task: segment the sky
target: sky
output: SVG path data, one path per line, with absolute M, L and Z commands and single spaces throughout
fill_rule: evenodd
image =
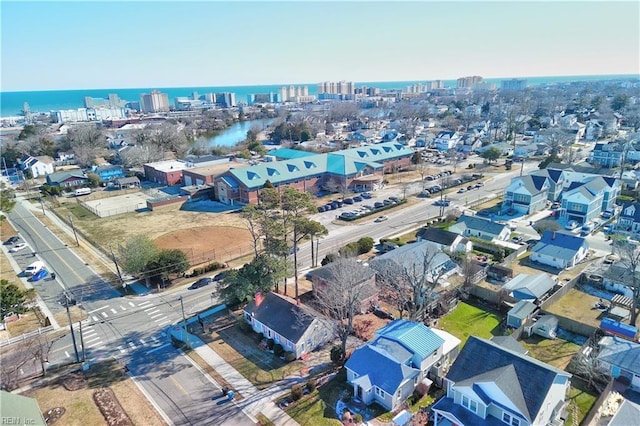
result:
M 15 2 L 2 0 L 0 4 L 1 24 L 0 91 L 54 90 L 104 88 L 179 87 L 307 83 L 344 80 L 361 82 L 450 79 L 477 74 L 486 78 L 571 75 L 640 74 L 640 2 L 636 1 L 467 1 L 412 1 L 342 1 L 235 2 L 205 1 L 188 2 L 154 1 L 128 2 L 123 1 Z

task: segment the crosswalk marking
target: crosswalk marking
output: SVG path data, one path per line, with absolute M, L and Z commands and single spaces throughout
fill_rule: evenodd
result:
M 101 315 L 105 318 L 109 317 L 108 316 L 106 313 L 102 312 Z
M 87 329 L 89 330 L 85 330 L 83 333 L 84 336 L 89 336 L 97 333 L 95 329 Z
M 131 307 L 135 307 L 135 304 L 129 301 L 128 303 Z
M 120 305 L 120 308 L 123 310 L 121 311 L 126 311 L 126 308 L 124 306 Z
M 97 340 L 100 341 L 100 337 L 98 336 L 96 336 L 90 339 L 84 339 L 85 344 L 89 343 L 94 342 Z
M 161 311 L 160 310 L 156 308 L 154 308 L 156 309 L 148 312 L 146 313 L 149 315 L 156 313 Z
M 70 356 L 70 354 L 66 351 L 64 351 L 65 354 L 68 359 Z
M 129 341 L 128 344 L 132 349 L 136 349 L 137 348 L 135 344 L 133 342 Z
M 98 322 L 99 320 L 99 318 L 98 317 L 94 315 L 94 316 L 91 317 L 94 322 Z
M 87 345 L 84 345 L 88 348 L 92 348 L 98 345 L 102 344 L 102 342 L 100 341 L 98 341 Z M 102 347 L 104 347 L 103 345 Z
M 146 354 L 149 354 L 157 351 L 161 349 L 170 345 L 170 343 L 166 343 L 166 344 L 153 348 L 146 352 Z
M 152 311 L 150 310 L 156 309 L 156 310 L 158 309 L 154 306 L 152 306 L 146 309 L 144 309 L 145 312 Z
M 110 309 L 113 314 L 117 314 L 117 311 L 114 309 L 112 308 Z
M 142 306 L 147 305 L 153 303 L 150 301 L 147 301 L 143 302 L 137 305 L 140 307 L 144 307 Z
M 164 321 L 158 323 L 157 325 L 160 326 L 171 323 L 171 321 L 167 319 L 162 320 Z
M 125 353 L 126 352 L 125 349 L 124 350 L 122 346 L 117 346 L 117 350 L 118 348 L 121 353 Z
M 147 346 L 147 344 L 145 340 L 141 339 L 138 340 L 142 343 L 143 346 Z
M 150 315 L 150 318 L 154 319 L 158 317 L 164 317 L 164 314 L 160 313 L 157 313 L 153 315 Z

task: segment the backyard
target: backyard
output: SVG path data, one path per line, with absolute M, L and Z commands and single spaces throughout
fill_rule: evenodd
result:
M 574 355 L 580 350 L 580 346 L 572 342 L 561 339 L 549 339 L 536 335 L 530 337 L 519 342 L 528 350 L 530 356 L 546 363 L 560 369 L 565 369 Z
M 501 319 L 497 314 L 483 310 L 467 303 L 461 302 L 454 310 L 442 318 L 438 322 L 438 327 L 452 334 L 456 337 L 460 339 L 463 345 L 470 336 L 475 336 L 490 339 L 491 337 L 503 334 L 500 325 Z

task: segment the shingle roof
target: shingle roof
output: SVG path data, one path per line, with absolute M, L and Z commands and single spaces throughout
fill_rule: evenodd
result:
M 502 347 L 522 355 L 526 355 L 528 351 L 512 336 L 493 336 L 490 340 Z M 530 303 L 529 301 L 524 303 Z
M 570 374 L 529 357 L 510 350 L 490 341 L 471 336 L 468 340 L 448 372 L 447 379 L 455 382 L 454 386 L 477 385 L 482 382 L 493 382 L 530 422 L 537 417 L 548 392 L 558 375 L 570 377 Z
M 555 257 L 562 259 L 569 260 L 573 258 L 578 250 L 582 247 L 588 248 L 588 244 L 584 238 L 558 231 L 548 231 L 550 230 L 544 232 L 538 243 L 533 247 L 532 252 L 535 252 Z
M 436 228 L 426 227 L 428 228 L 423 228 L 415 235 L 424 240 L 429 241 L 447 246 L 451 246 L 459 235 L 453 232 L 448 231 L 440 228 Z
M 315 318 L 303 312 L 301 308 L 283 298 L 272 293 L 268 293 L 263 296 L 262 302 L 257 307 L 254 299 L 248 303 L 244 310 L 260 322 L 292 342 L 297 343 L 314 320 Z
M 597 359 L 606 363 L 617 366 L 623 369 L 631 372 L 636 375 L 640 375 L 640 344 L 614 336 L 610 336 L 607 340 L 609 344 L 601 345 L 600 353 L 598 354 Z
M 545 273 L 541 273 L 536 275 L 520 274 L 504 284 L 503 289 L 509 291 L 513 291 L 515 299 L 538 299 L 551 290 L 555 284 L 554 280 Z
M 455 225 L 464 224 L 468 229 L 479 230 L 489 234 L 498 235 L 505 229 L 506 225 L 495 222 L 493 222 L 490 220 L 475 216 L 461 215 Z
M 394 394 L 402 382 L 418 375 L 420 371 L 396 361 L 384 350 L 370 345 L 365 345 L 355 350 L 345 365 L 345 367 L 355 372 L 360 376 L 368 375 L 371 383 L 376 386 L 382 389 L 389 394 Z
M 515 306 L 508 311 L 508 315 L 513 316 L 520 319 L 524 319 L 536 310 L 537 306 L 533 303 L 527 300 L 520 300 Z
M 434 269 L 451 261 L 449 257 L 438 248 L 434 243 L 426 241 L 420 241 L 413 243 L 404 245 L 377 257 L 370 261 L 370 266 L 377 271 L 386 266 L 387 262 L 393 262 L 398 266 L 411 271 L 415 268 L 422 272 L 425 257 L 429 257 L 429 263 L 428 268 Z
M 634 403 L 626 399 L 622 403 L 613 417 L 606 426 L 627 426 L 637 424 L 640 417 L 640 405 Z
M 327 281 L 330 281 L 334 279 L 334 268 L 337 266 L 331 263 L 316 269 L 311 270 L 308 275 L 312 277 L 317 277 Z M 359 263 L 357 267 L 359 269 L 357 273 L 362 279 L 364 281 L 370 278 L 375 275 L 375 271 L 369 267 Z
M 623 217 L 631 219 L 635 222 L 640 222 L 640 203 L 625 203 L 621 211 L 620 216 Z M 634 206 L 634 210 L 632 215 L 626 215 L 625 212 L 630 206 Z
M 57 172 L 47 175 L 47 181 L 53 184 L 57 184 L 65 181 L 71 178 L 86 180 L 88 180 L 87 176 L 80 170 L 71 170 L 69 171 L 65 171 Z
M 421 323 L 399 319 L 391 322 L 381 329 L 376 332 L 376 336 L 382 336 L 386 338 L 400 343 L 412 352 L 420 356 L 421 359 L 425 359 L 440 347 L 445 342 L 442 338 Z

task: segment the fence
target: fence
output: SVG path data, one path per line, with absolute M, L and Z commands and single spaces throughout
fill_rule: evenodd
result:
M 136 211 L 142 208 L 148 207 L 142 203 L 135 205 L 130 205 L 117 208 L 109 209 L 99 209 L 91 206 L 84 202 L 80 202 L 79 204 L 86 209 L 97 216 L 103 218 Z
M 8 339 L 0 340 L 0 347 L 2 347 L 28 340 L 32 337 L 47 333 L 53 330 L 53 326 L 46 326 L 48 327 L 39 328 L 31 332 L 27 333 Z
M 242 257 L 250 253 L 253 253 L 253 246 L 249 245 L 248 246 L 238 247 L 231 249 L 214 249 L 203 251 L 196 251 L 192 248 L 185 249 L 181 249 L 185 254 L 190 265 L 192 266 L 199 265 L 216 261 L 221 263 Z

